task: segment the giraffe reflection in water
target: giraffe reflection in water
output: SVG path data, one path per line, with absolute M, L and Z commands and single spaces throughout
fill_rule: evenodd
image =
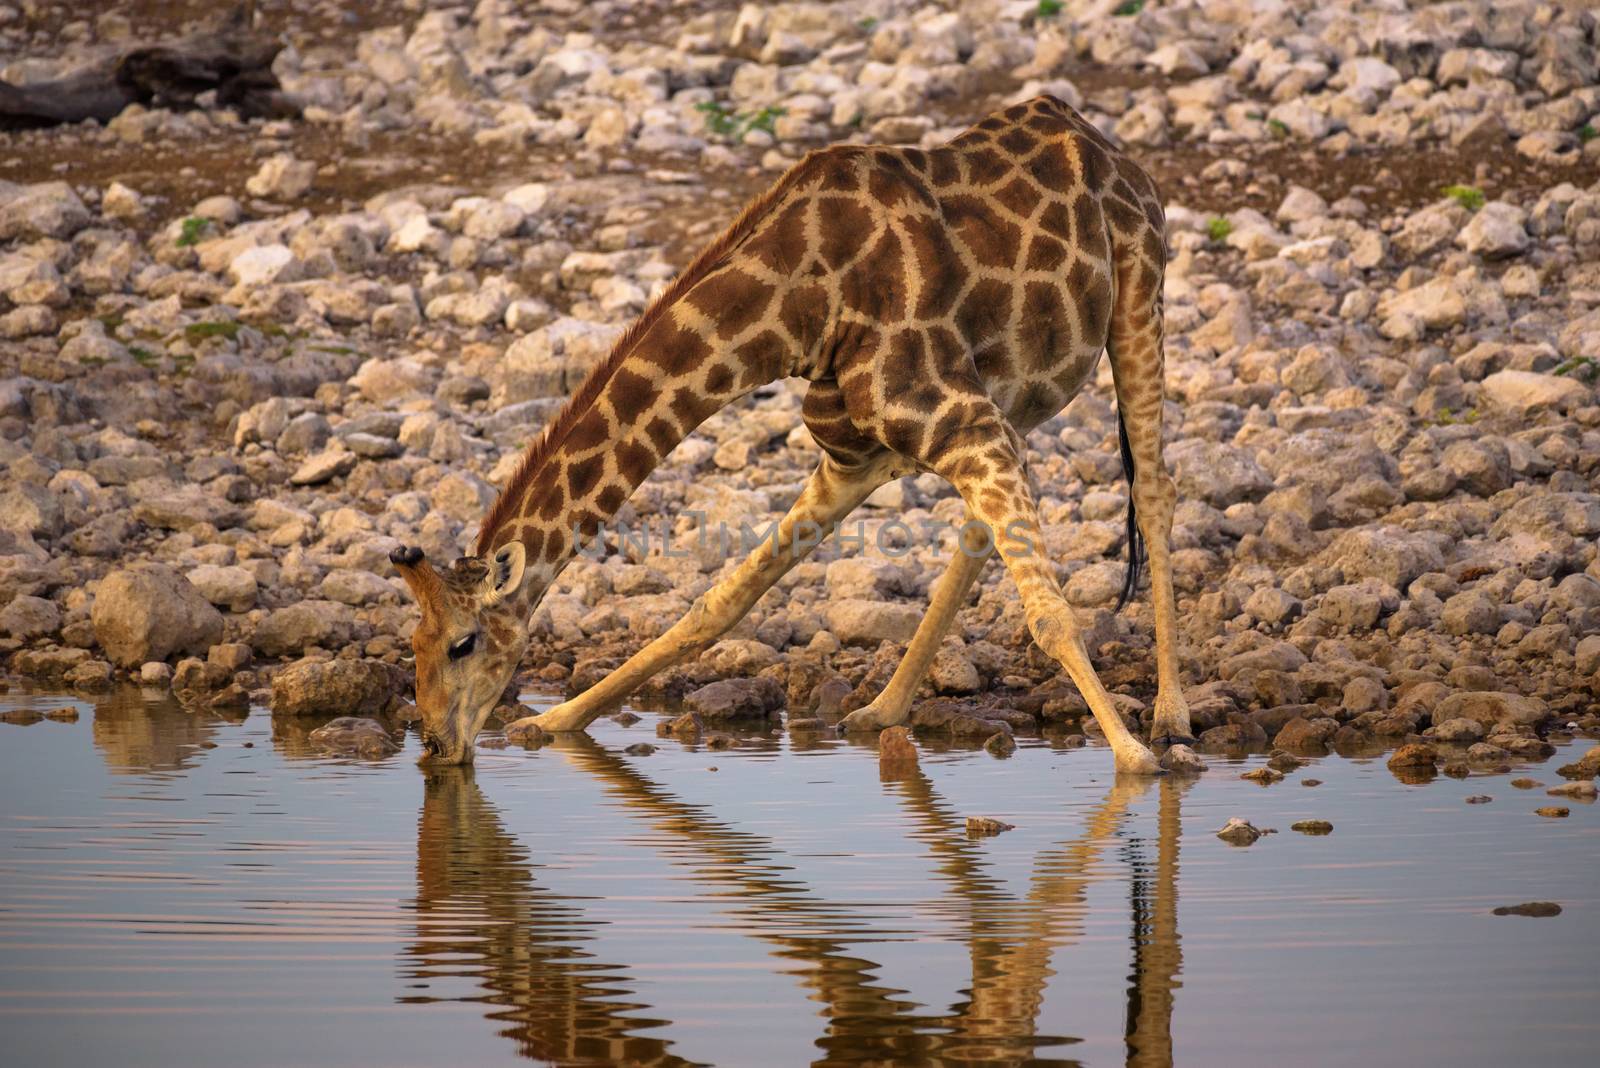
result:
M 701 806 L 685 802 L 585 735 L 563 736 L 553 748 L 665 841 L 662 855 L 716 897 L 735 927 L 770 945 L 772 956 L 803 966 L 794 974 L 820 1008 L 816 1064 L 1077 1064 L 1066 1052 L 1080 1039 L 1037 1030 L 1054 953 L 1083 937 L 1088 886 L 1107 877 L 1097 870 L 1101 858 L 1120 848 L 1129 868 L 1134 952 L 1126 999 L 1126 1063 L 1144 1067 L 1172 1064 L 1171 1016 L 1181 963 L 1176 906 L 1181 782 L 1119 776 L 1081 835 L 1035 857 L 1026 894 L 1014 895 L 988 870 L 983 848 L 919 768 L 883 784 L 911 816 L 912 835 L 926 845 L 968 947 L 971 973 L 964 997 L 942 1012 L 917 1003 L 884 981 L 882 966 L 861 954 L 865 945 L 883 938 L 849 907 L 818 896 L 797 876 L 793 860 L 768 839 L 722 823 Z M 625 964 L 604 963 L 592 956 L 594 924 L 579 905 L 538 883 L 530 853 L 504 826 L 467 767 L 439 767 L 428 775 L 418 833 L 416 936 L 405 957 L 405 977 L 416 985 L 469 974 L 484 988 L 480 999 L 524 1057 L 557 1063 L 689 1064 L 663 1036 L 672 1022 L 652 1016 Z M 1160 791 L 1157 842 L 1118 836 L 1129 807 L 1150 790 Z M 421 993 L 404 1000 L 420 1004 L 441 999 Z

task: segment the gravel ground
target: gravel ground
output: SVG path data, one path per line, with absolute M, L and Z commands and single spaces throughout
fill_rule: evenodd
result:
M 0 135 L 0 577 L 0 652 L 12 673 L 94 688 L 128 675 L 208 703 L 265 699 L 307 705 L 284 661 L 341 659 L 300 676 L 375 709 L 401 700 L 413 607 L 386 557 L 401 542 L 453 559 L 527 442 L 622 329 L 748 198 L 809 149 L 843 141 L 937 144 L 999 103 L 1049 91 L 1077 107 L 1146 162 L 1168 197 L 1168 457 L 1181 491 L 1174 538 L 1188 693 L 1203 748 L 1434 745 L 1447 769 L 1540 755 L 1551 731 L 1597 729 L 1600 687 L 1600 94 L 1593 13 L 1538 3 L 1071 2 L 676 4 L 400 3 L 260 3 L 260 24 L 289 42 L 275 69 L 305 118 L 245 122 L 225 112 L 133 108 L 111 122 Z M 724 643 L 653 684 L 653 696 L 678 697 L 723 678 L 737 682 L 699 705 L 777 710 L 811 723 L 865 703 L 889 676 L 953 539 L 904 538 L 903 554 L 826 549 L 791 574 Z M 1047 535 L 1106 681 L 1137 719 L 1155 692 L 1148 599 L 1116 615 L 1125 504 L 1107 365 L 1081 398 L 1028 439 Z M 669 557 L 613 537 L 604 559 L 575 561 L 535 615 L 530 678 L 579 688 L 666 627 L 736 561 L 712 547 Z M 720 413 L 675 452 L 618 518 L 659 535 L 693 509 L 735 528 L 781 515 L 816 459 L 789 383 L 778 383 Z M 924 731 L 1080 730 L 1082 700 L 1028 639 L 1010 582 L 994 566 L 960 616 L 915 713 Z M 4 79 L 46 79 L 123 40 L 172 32 L 201 5 L 136 2 L 87 18 L 63 4 L 0 5 Z M 932 475 L 885 487 L 860 515 L 870 545 L 890 521 L 959 520 L 961 503 Z

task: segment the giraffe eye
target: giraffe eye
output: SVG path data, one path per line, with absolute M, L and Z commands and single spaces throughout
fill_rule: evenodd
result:
M 451 660 L 458 660 L 471 654 L 475 647 L 477 633 L 472 633 L 448 646 L 448 655 Z

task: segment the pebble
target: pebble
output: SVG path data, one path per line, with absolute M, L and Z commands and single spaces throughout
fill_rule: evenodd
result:
M 1522 916 L 1540 918 L 1556 916 L 1562 914 L 1562 908 L 1559 904 L 1552 902 L 1537 901 L 1508 906 L 1499 906 L 1492 910 L 1493 915 L 1500 916 Z
M 1317 836 L 1332 834 L 1333 824 L 1329 821 L 1317 819 L 1309 819 L 1295 822 L 1291 825 L 1291 829 L 1306 835 Z
M 1535 814 L 1547 818 L 1567 818 L 1570 814 L 1570 809 L 1563 806 L 1544 806 L 1535 809 Z
M 1258 829 L 1243 818 L 1231 817 L 1215 835 L 1233 846 L 1247 846 L 1252 844 L 1265 834 L 1273 832 L 1269 829 Z
M 965 824 L 967 836 L 971 838 L 991 836 L 1014 829 L 1014 825 L 989 817 L 967 817 Z

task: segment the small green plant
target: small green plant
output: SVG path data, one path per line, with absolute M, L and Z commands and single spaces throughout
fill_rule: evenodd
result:
M 736 114 L 724 104 L 716 101 L 707 101 L 695 105 L 695 109 L 703 114 L 707 130 L 720 136 L 730 136 L 736 127 Z
M 200 322 L 186 325 L 184 329 L 184 336 L 190 343 L 197 343 L 213 337 L 224 337 L 230 340 L 235 340 L 241 328 L 241 324 L 237 322 Z
M 1112 15 L 1119 17 L 1130 17 L 1137 14 L 1142 11 L 1145 5 L 1145 0 L 1124 0 L 1126 1 L 1113 10 Z
M 128 351 L 135 361 L 148 368 L 153 368 L 160 361 L 160 355 L 146 348 L 136 345 L 130 345 Z
M 1287 138 L 1290 132 L 1289 127 L 1283 121 L 1273 118 L 1266 119 L 1266 125 L 1271 135 L 1276 138 L 1280 139 Z
M 196 215 L 183 219 L 180 225 L 180 234 L 176 241 L 177 247 L 190 247 L 195 245 L 200 241 L 202 234 L 211 226 L 211 220 Z
M 1578 130 L 1577 135 L 1581 143 L 1586 143 L 1600 136 L 1600 131 L 1592 124 L 1586 124 Z
M 1583 356 L 1578 356 L 1566 360 L 1553 369 L 1552 373 L 1559 376 L 1570 376 L 1592 381 L 1600 374 L 1600 362 L 1593 357 Z
M 1053 17 L 1059 14 L 1064 7 L 1063 0 L 1038 0 L 1036 11 L 1036 17 L 1045 18 Z
M 1444 195 L 1454 200 L 1464 208 L 1475 212 L 1485 205 L 1485 196 L 1481 189 L 1473 186 L 1455 184 L 1444 187 L 1442 191 Z
M 867 16 L 858 20 L 857 25 L 861 32 L 871 34 L 876 28 L 879 21 L 875 16 Z
M 1469 408 L 1458 414 L 1448 407 L 1437 409 L 1431 422 L 1434 426 L 1450 426 L 1460 424 L 1473 424 L 1479 419 L 1479 412 L 1475 407 Z
M 695 109 L 703 114 L 708 131 L 714 134 L 734 140 L 740 139 L 752 130 L 759 130 L 770 135 L 774 134 L 776 120 L 786 113 L 786 109 L 776 106 L 766 106 L 754 112 L 746 113 L 737 112 L 720 102 L 706 101 L 695 105 Z
M 752 129 L 760 130 L 769 134 L 775 134 L 775 121 L 785 113 L 785 109 L 781 107 L 766 106 L 746 118 L 745 132 Z
M 1218 243 L 1224 242 L 1233 232 L 1233 224 L 1226 218 L 1221 216 L 1211 217 L 1207 224 L 1207 233 L 1211 240 Z

